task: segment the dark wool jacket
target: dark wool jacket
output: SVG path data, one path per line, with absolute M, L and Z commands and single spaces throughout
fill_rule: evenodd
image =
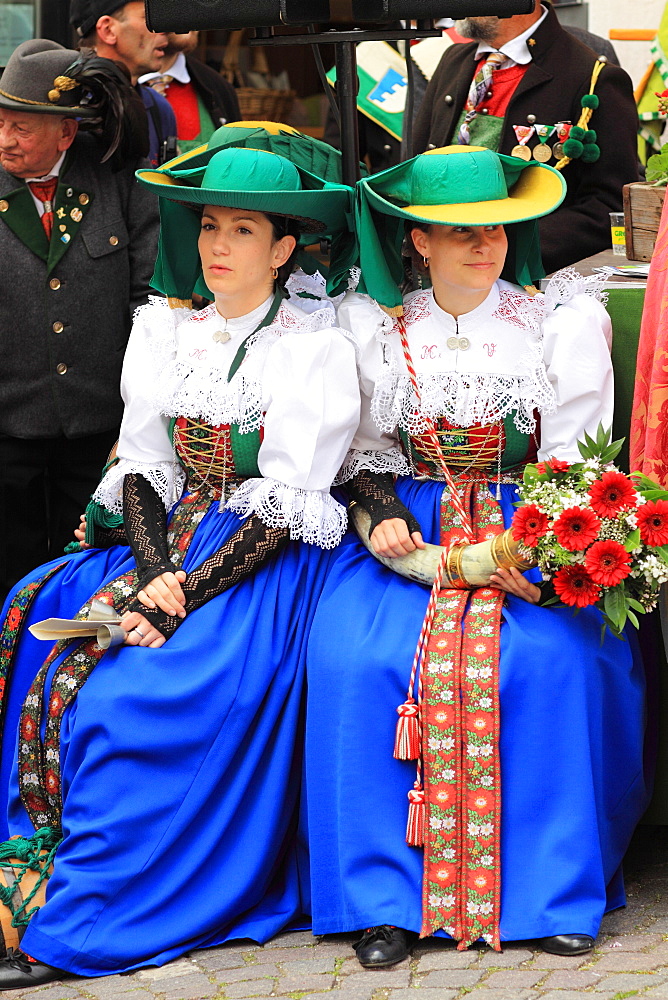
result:
M 215 128 L 227 123 L 239 121 L 242 117 L 235 88 L 218 73 L 200 60 L 191 56 L 186 56 L 186 65 L 193 84 L 209 113 Z
M 2 348 L 0 371 L 0 433 L 19 438 L 84 437 L 118 427 L 124 409 L 119 389 L 122 360 L 130 331 L 133 309 L 147 301 L 156 254 L 159 223 L 157 198 L 134 179 L 134 163 L 114 173 L 108 163 L 100 164 L 101 150 L 92 135 L 78 135 L 61 168 L 55 202 L 54 231 L 49 245 L 27 184 L 0 168 L 0 325 Z
M 602 157 L 594 164 L 573 160 L 563 171 L 569 189 L 562 207 L 540 222 L 541 242 L 545 267 L 548 273 L 611 247 L 609 212 L 622 210 L 622 186 L 638 179 L 636 138 L 638 121 L 631 80 L 623 69 L 609 64 L 603 69 L 595 89 L 601 103 L 588 126 L 597 132 Z M 550 8 L 547 17 L 535 32 L 535 43 L 531 48 L 533 59 L 509 103 L 498 152 L 510 154 L 517 141 L 512 125 L 526 124 L 530 114 L 541 124 L 554 124 L 560 121 L 578 122 L 581 112 L 581 97 L 590 92 L 590 82 L 596 54 L 561 27 L 554 10 Z M 447 145 L 457 139 L 453 136 L 466 100 L 475 69 L 477 43 L 452 45 L 445 53 L 427 89 L 414 129 L 414 153 Z M 533 136 L 530 147 L 539 141 Z

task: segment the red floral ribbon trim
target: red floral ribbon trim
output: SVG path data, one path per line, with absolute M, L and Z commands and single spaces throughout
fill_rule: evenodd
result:
M 481 938 L 499 951 L 500 887 L 500 806 L 499 719 L 499 632 L 505 593 L 489 587 L 468 592 L 441 590 L 423 667 L 422 724 L 423 779 L 426 809 L 424 836 L 423 913 L 422 938 L 442 928 L 458 942 L 461 950 Z M 466 501 L 473 504 L 473 522 L 477 541 L 489 539 L 503 531 L 502 513 L 486 485 L 468 484 Z M 444 491 L 441 504 L 441 544 L 447 546 L 461 535 L 461 526 L 450 504 L 448 492 Z
M 62 640 L 55 644 L 32 684 L 23 706 L 20 724 L 19 755 L 19 785 L 22 800 L 36 830 L 44 826 L 59 827 L 62 812 L 60 757 L 60 732 L 64 713 L 105 653 L 93 637 L 78 645 L 75 639 Z M 211 502 L 209 494 L 193 493 L 182 500 L 170 523 L 168 538 L 171 559 L 176 566 L 181 565 L 195 531 Z M 101 588 L 75 617 L 79 619 L 87 618 L 92 600 L 97 598 L 121 612 L 135 595 L 137 582 L 136 571 L 132 570 Z M 46 678 L 53 661 L 72 645 L 76 647 L 63 661 L 53 677 L 49 697 L 45 736 L 43 746 L 40 735 Z
M 35 597 L 43 585 L 64 568 L 70 560 L 59 564 L 37 579 L 32 581 L 16 593 L 9 606 L 0 634 L 0 727 L 4 724 L 5 704 L 4 694 L 10 683 L 18 642 L 30 608 Z

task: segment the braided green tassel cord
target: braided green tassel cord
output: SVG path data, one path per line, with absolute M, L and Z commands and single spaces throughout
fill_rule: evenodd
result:
M 34 907 L 28 911 L 29 905 L 38 892 L 43 882 L 50 877 L 50 869 L 57 850 L 63 840 L 61 830 L 49 827 L 45 827 L 36 831 L 30 838 L 18 837 L 0 843 L 0 867 L 10 867 L 14 870 L 16 882 L 10 886 L 0 886 L 0 902 L 9 908 L 13 915 L 12 926 L 27 926 L 32 916 L 40 907 Z M 40 873 L 34 888 L 17 908 L 12 900 L 23 876 L 29 869 Z M 49 852 L 42 855 L 43 850 Z

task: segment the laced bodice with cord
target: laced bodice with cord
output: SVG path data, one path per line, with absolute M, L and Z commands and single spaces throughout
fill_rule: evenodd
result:
M 136 562 L 140 591 L 159 575 L 174 571 L 167 539 L 167 512 L 182 496 L 196 494 L 222 511 L 229 509 L 245 519 L 228 541 L 204 563 L 190 570 L 183 586 L 187 611 L 197 608 L 256 568 L 292 538 L 331 548 L 342 537 L 347 521 L 345 508 L 328 491 L 352 438 L 359 411 L 359 392 L 355 370 L 355 349 L 350 337 L 333 327 L 334 311 L 326 304 L 308 314 L 276 294 L 251 313 L 234 320 L 225 320 L 212 305 L 197 313 L 180 309 L 176 315 L 158 300 L 137 315 L 124 369 L 123 386 L 126 409 L 118 447 L 119 462 L 107 472 L 94 497 L 112 512 L 120 509 Z M 135 601 L 132 605 L 167 638 L 182 620 Z

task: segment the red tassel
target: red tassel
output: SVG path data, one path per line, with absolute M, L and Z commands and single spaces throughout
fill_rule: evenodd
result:
M 424 831 L 426 816 L 425 797 L 424 792 L 419 781 L 415 781 L 414 788 L 408 793 L 409 805 L 407 828 L 406 837 L 406 841 L 409 846 L 422 847 L 424 844 Z
M 411 696 L 396 710 L 399 715 L 396 730 L 394 750 L 394 758 L 401 760 L 417 760 L 420 753 L 420 734 L 419 707 Z

